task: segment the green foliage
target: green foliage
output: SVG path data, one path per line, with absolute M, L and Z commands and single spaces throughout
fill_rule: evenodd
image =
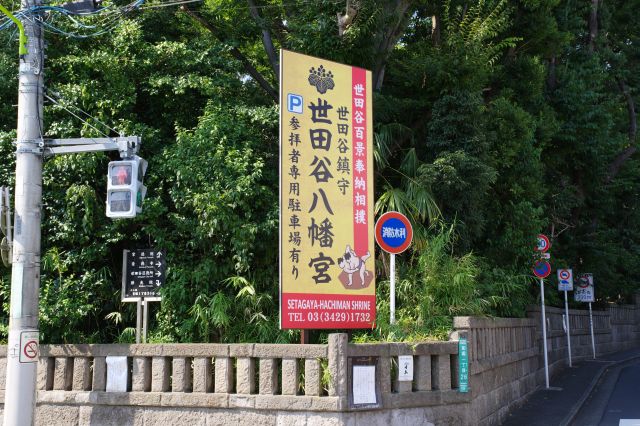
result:
M 168 268 L 162 303 L 153 307 L 149 339 L 154 342 L 293 341 L 296 335 L 278 328 L 278 112 L 273 100 L 248 73 L 251 66 L 277 91 L 278 77 L 262 43 L 268 32 L 276 50 L 280 47 L 374 70 L 382 87 L 374 95 L 376 212 L 395 209 L 408 215 L 416 231 L 413 249 L 399 256 L 397 325 L 389 325 L 387 267 L 383 254 L 379 256 L 377 329 L 359 334 L 360 340 L 446 338 L 453 315 L 523 316 L 526 305 L 535 301 L 539 290 L 530 277 L 531 250 L 538 232 L 552 235 L 553 266 L 572 266 L 575 272 L 594 272 L 600 302 L 628 300 L 640 281 L 640 164 L 635 153 L 612 172 L 617 157 L 638 142 L 630 124 L 629 103 L 636 105 L 640 86 L 639 16 L 630 1 L 599 2 L 599 38 L 589 43 L 589 2 L 538 0 L 357 1 L 357 11 L 341 37 L 338 33 L 336 14 L 345 14 L 344 1 L 261 1 L 255 19 L 246 3 L 223 0 L 187 5 L 209 25 L 204 26 L 176 7 L 149 8 L 128 14 L 108 33 L 92 39 L 71 39 L 47 33 L 46 87 L 54 102 L 45 103 L 44 137 L 99 137 L 121 133 L 142 135 L 142 156 L 149 161 L 144 213 L 133 220 L 111 221 L 104 218 L 106 166 L 117 154 L 88 154 L 50 158 L 44 162 L 41 306 L 41 323 L 44 342 L 134 342 L 135 305 L 120 302 L 122 250 L 154 246 L 166 250 Z M 1 31 L 0 42 L 0 184 L 13 187 L 18 59 L 12 31 Z M 0 271 L 0 341 L 6 337 L 10 285 L 9 270 Z M 560 302 L 551 282 L 545 295 L 550 303 Z M 67 110 L 87 119 L 82 122 Z
M 469 4 L 455 6 L 455 11 L 451 10 L 451 0 L 444 0 L 442 18 L 446 31 L 446 40 L 452 47 L 461 50 L 485 64 L 492 66 L 499 60 L 506 48 L 513 48 L 522 39 L 518 37 L 510 37 L 502 38 L 503 33 L 511 26 L 511 14 L 506 0 L 482 0 Z
M 389 281 L 378 282 L 378 311 L 376 328 L 372 334 L 362 334 L 358 336 L 357 341 L 378 340 L 416 340 L 432 338 L 445 339 L 451 329 L 453 316 L 482 315 L 488 312 L 491 307 L 496 305 L 495 301 L 482 296 L 478 279 L 480 271 L 479 258 L 471 252 L 458 257 L 453 251 L 456 237 L 455 226 L 438 222 L 429 233 L 423 248 L 409 258 L 402 258 L 398 275 L 403 278 L 396 283 L 396 324 L 389 324 Z

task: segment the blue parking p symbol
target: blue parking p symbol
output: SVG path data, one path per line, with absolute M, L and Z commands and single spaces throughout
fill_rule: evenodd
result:
M 301 114 L 303 111 L 303 97 L 299 95 L 289 93 L 287 96 L 287 108 L 289 112 L 291 112 Z

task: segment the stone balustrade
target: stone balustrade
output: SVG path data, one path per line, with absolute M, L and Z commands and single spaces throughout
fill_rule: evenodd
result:
M 348 342 L 346 334 L 331 334 L 327 344 L 314 345 L 234 344 L 60 345 L 41 345 L 37 382 L 38 390 L 36 425 L 88 424 L 149 425 L 183 424 L 222 425 L 229 424 L 264 425 L 410 424 L 421 425 L 496 425 L 504 421 L 510 409 L 522 403 L 544 380 L 540 307 L 530 307 L 527 318 L 516 319 L 456 317 L 450 340 L 443 342 L 357 344 Z M 621 350 L 640 343 L 639 313 L 635 305 L 624 305 L 593 312 L 597 354 Z M 547 307 L 548 349 L 551 375 L 566 366 L 568 352 L 562 317 L 564 309 Z M 570 310 L 570 318 L 573 359 L 592 357 L 588 310 Z M 375 366 L 374 384 L 376 396 L 374 404 L 355 404 L 353 378 L 356 365 Z M 461 337 L 468 339 L 469 393 L 460 393 L 458 345 Z M 0 345 L 0 419 L 3 409 L 7 348 Z M 400 357 L 413 359 L 413 376 L 399 380 Z M 125 374 L 119 389 L 113 389 L 114 378 L 109 375 L 116 370 Z
M 327 345 L 230 344 L 42 345 L 38 368 L 38 403 L 43 404 L 160 407 L 177 407 L 303 411 L 345 411 L 357 409 L 349 405 L 350 359 L 368 357 L 374 360 L 377 368 L 376 387 L 380 394 L 379 408 L 419 407 L 468 402 L 469 395 L 457 393 L 458 356 L 458 341 L 421 343 L 414 345 L 395 343 L 365 344 L 348 344 L 346 334 L 331 334 Z M 126 380 L 119 392 L 109 392 L 110 357 L 126 357 Z M 408 356 L 414 359 L 413 381 L 397 381 L 398 356 Z M 6 347 L 0 347 L 0 403 L 4 400 Z

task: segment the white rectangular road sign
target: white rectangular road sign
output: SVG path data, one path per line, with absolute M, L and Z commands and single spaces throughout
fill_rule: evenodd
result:
M 573 291 L 573 274 L 571 269 L 557 269 L 558 285 L 558 291 Z
M 580 275 L 575 289 L 574 294 L 575 301 L 584 302 L 595 302 L 593 274 L 586 273 Z

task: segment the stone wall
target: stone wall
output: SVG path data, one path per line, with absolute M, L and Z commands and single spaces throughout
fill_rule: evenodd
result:
M 528 308 L 527 319 L 514 319 L 459 317 L 454 319 L 454 328 L 459 331 L 465 331 L 470 335 L 471 356 L 470 360 L 472 399 L 470 407 L 477 417 L 473 424 L 482 425 L 498 425 L 502 423 L 510 411 L 525 402 L 526 398 L 540 386 L 545 384 L 541 318 L 540 306 Z M 635 305 L 611 305 L 607 311 L 593 311 L 594 332 L 596 356 L 623 350 L 640 345 L 640 309 Z M 564 309 L 546 307 L 548 359 L 551 387 L 554 374 L 568 366 L 568 346 L 563 324 Z M 572 360 L 576 361 L 593 357 L 588 310 L 573 310 L 569 310 Z
M 539 308 L 532 307 L 525 319 L 455 318 L 453 332 L 449 342 L 357 344 L 348 343 L 346 334 L 331 334 L 327 345 L 202 344 L 94 345 L 42 345 L 38 369 L 38 401 L 36 425 L 161 425 L 181 424 L 196 425 L 390 425 L 496 425 L 502 422 L 510 410 L 522 403 L 544 380 Z M 597 353 L 602 354 L 640 345 L 639 311 L 634 304 L 593 312 Z M 351 367 L 358 359 L 370 362 L 376 369 L 377 404 L 368 408 L 351 404 Z M 549 362 L 552 375 L 567 365 L 566 337 L 562 325 L 563 309 L 547 308 Z M 591 356 L 588 311 L 571 310 L 572 351 L 574 360 Z M 107 393 L 108 357 L 125 356 L 127 365 L 126 391 Z M 458 339 L 463 336 L 469 340 L 470 393 L 460 393 L 458 381 Z M 397 381 L 398 356 L 413 356 L 413 381 Z M 6 347 L 0 347 L 0 418 L 5 391 Z

